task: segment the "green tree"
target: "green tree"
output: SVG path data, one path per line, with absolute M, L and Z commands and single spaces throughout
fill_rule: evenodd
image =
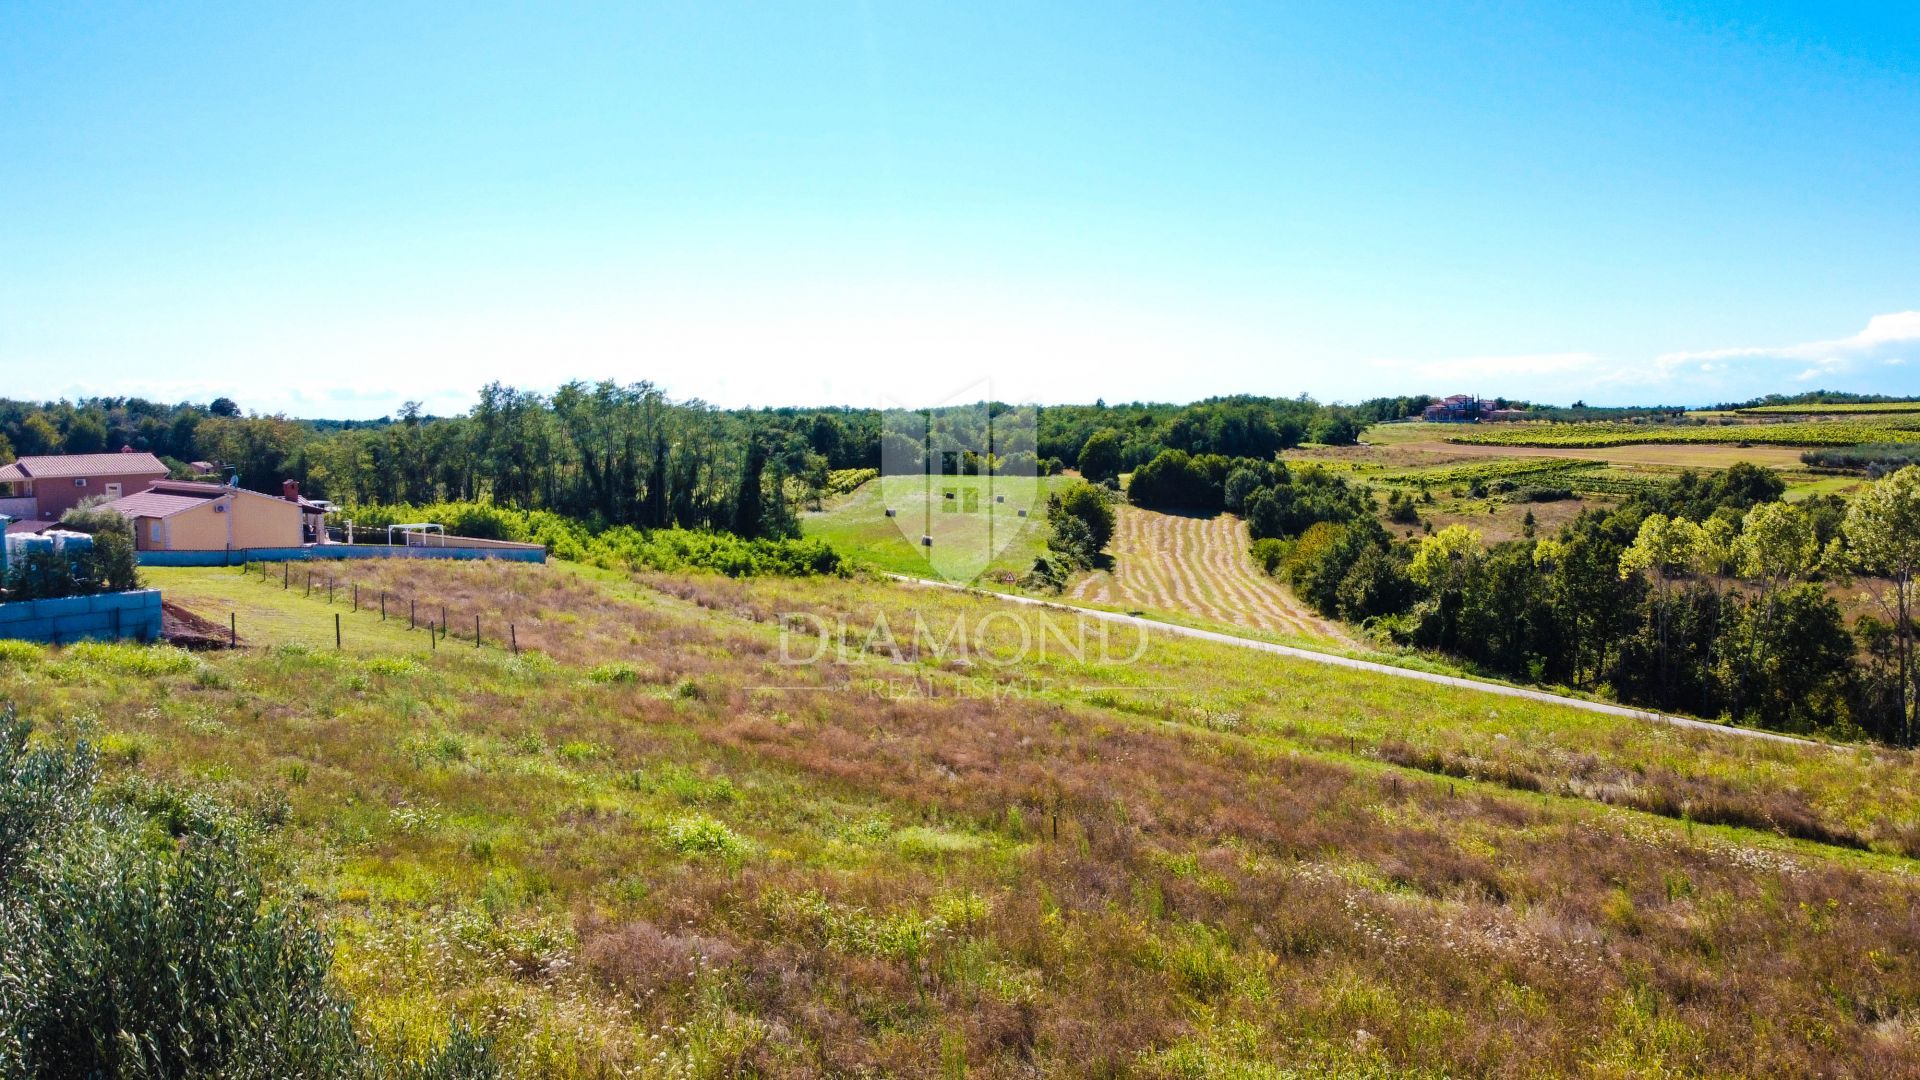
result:
M 1916 573 L 1920 573 L 1920 466 L 1909 466 L 1882 478 L 1856 497 L 1843 523 L 1843 533 L 1852 563 L 1858 571 L 1884 580 L 1888 584 L 1868 594 L 1888 616 L 1892 626 L 1898 682 L 1898 733 L 1901 742 L 1911 744 L 1920 725 L 1920 672 L 1916 672 L 1914 614 Z
M 1079 481 L 1049 496 L 1047 514 L 1052 533 L 1048 544 L 1051 548 L 1074 563 L 1075 567 L 1084 569 L 1096 563 L 1113 535 L 1116 519 L 1110 496 L 1102 487 Z
M 1090 481 L 1099 482 L 1118 478 L 1122 466 L 1122 441 L 1118 433 L 1110 429 L 1102 429 L 1090 435 L 1079 451 L 1077 467 L 1083 477 Z

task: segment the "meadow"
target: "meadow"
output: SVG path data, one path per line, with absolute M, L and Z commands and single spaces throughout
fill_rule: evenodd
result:
M 1783 415 L 1859 415 L 1920 413 L 1920 401 L 1905 401 L 1901 402 L 1855 402 L 1824 404 L 1778 405 L 1756 406 L 1735 410 L 1736 414 L 1764 416 Z
M 1476 426 L 1447 437 L 1449 442 L 1472 445 L 1589 448 L 1648 443 L 1703 444 L 1760 444 L 1801 447 L 1848 446 L 1866 443 L 1920 443 L 1920 420 L 1860 421 L 1821 421 L 1682 425 L 1601 422 L 1562 424 L 1522 423 Z
M 335 940 L 335 973 L 372 1041 L 401 1046 L 442 1037 L 454 1016 L 489 1038 L 511 1076 L 872 1075 L 1432 1076 L 1455 1075 L 1920 1075 L 1920 936 L 1911 858 L 1920 848 L 1920 786 L 1910 753 L 1766 743 L 1318 667 L 1202 641 L 1156 637 L 1075 655 L 1073 616 L 878 579 L 749 579 L 498 564 L 354 565 L 364 591 L 399 587 L 447 606 L 456 629 L 469 609 L 512 615 L 521 651 L 409 632 L 371 609 L 225 569 L 169 572 L 168 596 L 220 621 L 235 603 L 255 605 L 251 648 L 195 655 L 137 646 L 7 649 L 0 688 L 53 741 L 85 735 L 101 746 L 112 790 L 227 807 L 254 822 L 259 846 Z M 819 627 L 843 628 L 815 664 L 787 664 Z M 338 651 L 310 639 L 338 613 L 352 632 Z
M 884 476 L 866 482 L 850 493 L 827 500 L 821 510 L 800 515 L 805 536 L 823 540 L 845 555 L 872 567 L 913 576 L 939 576 L 958 581 L 1004 586 L 1032 567 L 1034 559 L 1046 550 L 1045 497 L 1071 480 L 1067 477 L 971 476 L 914 476 Z M 931 546 L 919 543 L 922 535 L 933 538 Z

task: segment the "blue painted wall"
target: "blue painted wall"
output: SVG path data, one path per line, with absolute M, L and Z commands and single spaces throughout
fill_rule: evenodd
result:
M 103 640 L 130 639 L 151 642 L 161 639 L 162 602 L 160 590 L 139 590 L 128 592 L 6 603 L 0 603 L 0 637 L 52 643 L 65 643 L 86 639 Z
M 212 551 L 141 551 L 136 554 L 140 565 L 182 567 L 227 566 L 255 562 L 362 559 L 366 558 L 491 559 L 544 563 L 547 557 L 544 549 L 390 547 L 375 545 L 328 544 L 291 548 L 261 548 Z

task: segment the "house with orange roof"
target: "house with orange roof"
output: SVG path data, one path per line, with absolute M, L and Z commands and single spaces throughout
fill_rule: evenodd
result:
M 28 521 L 54 521 L 86 499 L 102 496 L 112 500 L 139 490 L 169 475 L 169 468 L 152 454 L 127 447 L 117 453 L 26 456 L 0 467 L 0 483 L 10 488 L 0 499 L 0 515 Z

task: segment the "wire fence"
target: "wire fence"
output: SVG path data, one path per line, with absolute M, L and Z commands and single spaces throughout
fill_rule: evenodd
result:
M 430 650 L 437 650 L 441 642 L 456 641 L 477 649 L 493 647 L 519 655 L 517 623 L 497 612 L 477 611 L 451 612 L 445 603 L 387 589 L 371 589 L 306 565 L 295 575 L 292 561 L 273 563 L 246 563 L 238 567 L 243 576 L 258 577 L 263 584 L 276 585 L 285 592 L 299 591 L 303 598 L 348 606 L 348 614 L 367 614 L 383 623 L 398 622 L 404 612 L 408 632 L 426 631 Z M 345 625 L 341 612 L 334 612 L 334 647 L 344 649 Z M 231 648 L 239 645 L 237 612 L 229 612 L 228 643 Z

